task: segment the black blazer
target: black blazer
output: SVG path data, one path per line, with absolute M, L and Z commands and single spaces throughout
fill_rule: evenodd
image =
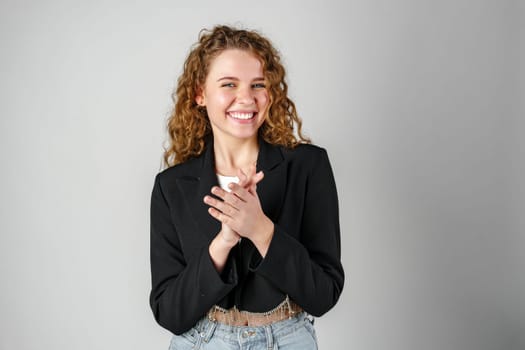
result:
M 343 288 L 344 274 L 340 259 L 340 234 L 337 193 L 333 175 L 326 150 L 312 145 L 300 145 L 294 149 L 271 145 L 261 140 L 256 171 L 263 170 L 265 178 L 256 186 L 263 210 L 276 226 L 266 257 L 262 258 L 250 239 L 244 239 L 232 249 L 222 274 L 216 271 L 208 252 L 209 245 L 221 228 L 220 222 L 211 217 L 203 200 L 217 182 L 214 164 L 213 142 L 209 140 L 203 154 L 184 163 L 168 168 L 156 176 L 151 201 L 151 262 L 152 284 L 150 303 L 155 318 L 160 325 L 178 335 L 190 329 L 215 304 L 227 308 L 235 306 L 239 309 L 255 312 L 269 311 L 283 301 L 287 295 L 307 312 L 315 316 L 322 315 L 335 305 Z

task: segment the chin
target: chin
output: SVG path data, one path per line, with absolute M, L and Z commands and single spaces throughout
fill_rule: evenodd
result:
M 233 136 L 239 139 L 246 140 L 254 138 L 258 138 L 257 137 L 258 134 L 257 131 L 250 133 L 241 133 L 233 134 Z

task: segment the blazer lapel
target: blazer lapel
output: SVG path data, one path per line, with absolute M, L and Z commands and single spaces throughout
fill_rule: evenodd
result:
M 189 205 L 191 214 L 200 232 L 211 241 L 217 234 L 220 230 L 222 224 L 208 213 L 209 206 L 202 201 L 206 195 L 211 195 L 211 188 L 218 185 L 218 183 L 215 171 L 213 151 L 213 141 L 210 140 L 203 154 L 199 157 L 201 161 L 195 163 L 195 168 L 191 171 L 195 176 L 186 176 L 178 179 L 179 186 L 185 197 L 186 201 Z
M 263 171 L 264 177 L 262 181 L 257 185 L 257 192 L 264 212 L 273 222 L 277 221 L 281 208 L 284 199 L 287 180 L 287 167 L 280 149 L 280 147 L 271 145 L 267 143 L 261 138 L 259 140 L 259 153 L 257 161 L 257 171 Z

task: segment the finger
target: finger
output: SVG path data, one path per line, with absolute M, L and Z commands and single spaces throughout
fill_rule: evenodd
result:
M 256 184 L 261 181 L 264 177 L 264 173 L 263 171 L 259 171 L 259 172 L 255 174 L 253 178 L 253 182 Z
M 248 186 L 250 182 L 250 178 L 239 168 L 238 170 L 237 168 L 237 176 L 239 179 L 239 185 L 242 187 Z
M 231 216 L 235 215 L 238 211 L 239 210 L 235 208 L 227 203 L 223 201 L 218 200 L 210 196 L 205 196 L 204 198 L 204 202 L 209 205 L 223 213 L 229 216 Z
M 238 184 L 242 187 L 248 188 L 259 182 L 262 178 L 260 174 L 259 173 L 263 174 L 262 173 L 262 171 L 258 173 L 256 173 L 256 166 L 254 165 L 250 165 L 247 174 L 243 172 L 240 168 L 237 170 L 238 176 L 240 180 Z
M 224 198 L 224 202 L 238 210 L 242 204 L 242 203 L 246 201 L 236 195 L 235 193 L 229 192 L 227 193 L 226 193 Z
M 249 187 L 248 188 L 249 192 L 253 194 L 256 194 L 257 184 L 264 178 L 264 174 L 263 171 L 260 171 L 256 174 L 255 174 Z
M 237 176 L 239 179 L 239 184 L 244 187 L 248 182 L 249 184 L 250 178 L 241 170 L 243 169 L 239 169 L 241 168 L 237 169 Z
M 252 183 L 253 185 L 257 185 L 264 177 L 264 175 L 263 171 L 260 171 L 254 175 L 252 179 Z
M 228 192 L 221 188 L 217 186 L 213 186 L 211 190 L 211 194 L 212 193 L 216 196 L 222 199 L 223 201 L 226 196 Z
M 230 190 L 231 188 L 231 193 L 235 194 L 238 197 L 245 202 L 247 201 L 248 195 L 249 194 L 248 190 L 238 184 L 232 183 L 230 183 L 229 186 Z
M 213 194 L 220 198 L 225 202 L 231 205 L 237 209 L 239 209 L 240 202 L 243 201 L 243 200 L 236 196 L 236 195 L 226 191 L 221 188 L 214 186 L 211 191 Z
M 232 222 L 232 218 L 226 215 L 220 211 L 214 208 L 209 208 L 208 211 L 210 215 L 222 223 L 229 226 Z

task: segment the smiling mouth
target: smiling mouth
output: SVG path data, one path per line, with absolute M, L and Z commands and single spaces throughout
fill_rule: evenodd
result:
M 228 112 L 228 115 L 233 118 L 235 119 L 242 120 L 249 120 L 253 118 L 257 115 L 257 112 Z

